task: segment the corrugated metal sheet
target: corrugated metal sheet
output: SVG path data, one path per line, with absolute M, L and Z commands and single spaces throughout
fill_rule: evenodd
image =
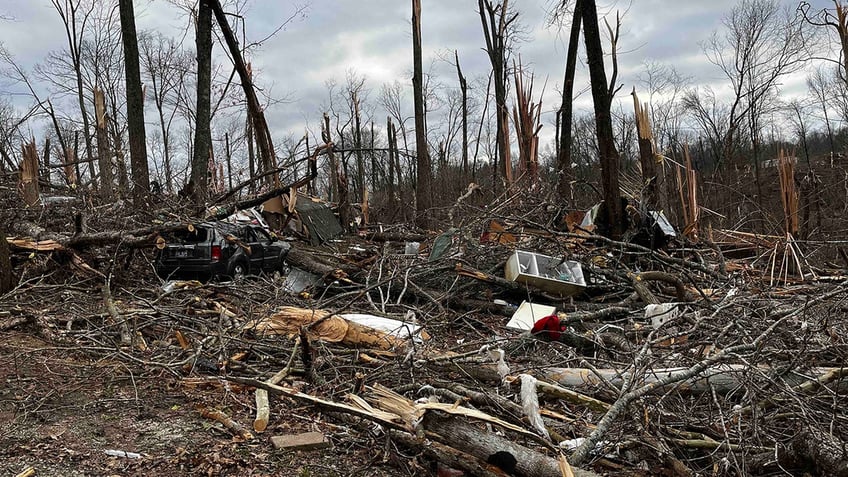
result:
M 332 211 L 326 204 L 313 201 L 307 198 L 298 197 L 295 207 L 297 213 L 303 224 L 308 230 L 311 245 L 318 245 L 341 235 L 344 231 L 338 220 Z

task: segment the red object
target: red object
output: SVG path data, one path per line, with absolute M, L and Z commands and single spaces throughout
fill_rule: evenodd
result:
M 536 321 L 531 330 L 531 334 L 541 334 L 544 336 L 556 341 L 559 340 L 565 328 L 556 314 L 555 314 L 539 319 L 541 320 Z
M 218 261 L 222 259 L 222 251 L 221 246 L 212 246 L 211 249 L 211 259 L 215 261 Z

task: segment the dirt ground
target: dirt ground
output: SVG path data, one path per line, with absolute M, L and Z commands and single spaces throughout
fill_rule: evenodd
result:
M 0 474 L 13 476 L 32 466 L 39 476 L 149 476 L 153 471 L 166 475 L 207 475 L 254 476 L 271 475 L 312 476 L 390 476 L 411 475 L 398 469 L 417 466 L 413 458 L 399 466 L 394 453 L 382 451 L 386 440 L 361 441 L 346 439 L 351 430 L 328 422 L 313 410 L 282 401 L 272 403 L 272 420 L 267 431 L 248 442 L 233 438 L 221 425 L 200 416 L 197 406 L 216 405 L 235 419 L 249 424 L 253 419 L 249 412 L 254 394 L 241 388 L 216 385 L 185 387 L 165 372 L 159 375 L 135 376 L 123 363 L 91 360 L 26 333 L 18 332 L 0 333 Z M 335 445 L 329 450 L 287 452 L 275 450 L 269 436 L 307 431 L 323 431 Z M 118 450 L 142 454 L 138 459 L 107 456 L 105 450 Z

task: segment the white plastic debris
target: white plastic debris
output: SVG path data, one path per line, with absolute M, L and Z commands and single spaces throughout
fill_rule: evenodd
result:
M 162 291 L 166 294 L 168 294 L 172 292 L 176 289 L 176 282 L 172 280 L 169 280 L 164 283 L 162 287 Z
M 478 353 L 483 354 L 496 363 L 497 371 L 502 380 L 510 374 L 510 367 L 505 363 L 504 356 L 505 358 L 505 353 L 501 348 L 491 349 L 487 346 L 483 346 Z
M 531 303 L 523 301 L 506 325 L 507 328 L 518 330 L 527 331 L 531 330 L 535 322 L 547 316 L 553 315 L 556 311 L 556 307 Z
M 578 448 L 578 447 L 587 439 L 583 437 L 578 438 L 561 441 L 558 446 L 568 451 L 572 451 Z
M 104 450 L 105 454 L 113 457 L 117 457 L 133 459 L 139 459 L 143 456 L 141 454 L 137 453 L 118 450 L 106 449 L 108 450 Z
M 549 440 L 550 437 L 540 413 L 537 392 L 537 381 L 533 376 L 526 374 L 520 374 L 521 386 L 521 391 L 520 393 L 523 410 L 529 421 L 536 431 L 542 436 Z
M 678 317 L 680 313 L 680 311 L 676 303 L 662 303 L 660 304 L 648 304 L 645 308 L 645 318 L 651 320 L 652 327 L 656 330 L 662 327 L 666 323 Z
M 346 320 L 371 328 L 386 332 L 387 334 L 400 339 L 411 339 L 419 340 L 420 325 L 384 317 L 367 314 L 350 313 L 339 315 Z

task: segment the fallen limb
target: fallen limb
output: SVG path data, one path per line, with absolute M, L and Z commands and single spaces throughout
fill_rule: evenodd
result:
M 690 268 L 707 274 L 718 279 L 721 276 L 719 272 L 699 263 L 658 253 L 654 250 L 634 243 L 616 241 L 600 235 L 588 235 L 564 232 L 553 232 L 558 235 L 577 239 L 598 241 L 619 248 L 634 250 L 648 255 L 652 258 L 662 262 Z
M 664 282 L 674 286 L 677 300 L 681 302 L 687 301 L 686 290 L 684 284 L 679 278 L 672 274 L 660 271 L 648 271 L 636 274 L 636 277 L 641 281 L 646 281 L 651 280 Z
M 132 340 L 129 328 L 126 319 L 121 317 L 114 302 L 110 289 L 110 281 L 108 278 L 102 286 L 102 292 L 105 305 L 114 324 L 119 326 L 121 339 L 121 345 L 126 346 L 131 345 Z
M 751 342 L 728 347 L 690 367 L 684 372 L 669 374 L 656 381 L 645 384 L 622 395 L 612 406 L 598 423 L 597 427 L 575 451 L 571 458 L 573 465 L 581 465 L 587 461 L 590 453 L 603 438 L 616 420 L 628 407 L 630 403 L 655 391 L 677 383 L 691 379 L 730 357 L 755 350 L 760 346 L 762 342 L 789 319 L 803 312 L 813 304 L 845 292 L 848 281 L 844 281 L 836 290 L 819 296 L 807 302 L 807 306 L 798 308 L 776 315 L 772 324 Z
M 750 373 L 754 371 L 766 374 L 776 374 L 776 370 L 766 367 L 753 368 L 747 365 L 735 364 L 714 364 L 693 375 L 689 374 L 691 368 L 683 367 L 648 369 L 643 375 L 634 377 L 631 372 L 613 369 L 557 368 L 546 368 L 542 374 L 545 378 L 567 387 L 574 388 L 600 385 L 602 378 L 620 390 L 626 380 L 636 378 L 639 385 L 655 384 L 665 380 L 675 384 L 678 391 L 692 393 L 704 393 L 713 390 L 720 394 L 726 394 L 743 385 L 745 380 L 750 378 Z M 807 381 L 806 376 L 800 373 L 789 372 L 781 376 L 784 381 L 793 384 L 800 384 Z M 837 372 L 843 368 L 816 368 L 811 371 L 822 375 Z
M 245 440 L 253 439 L 253 435 L 240 424 L 232 419 L 223 412 L 219 410 L 206 408 L 201 406 L 198 410 L 203 417 L 214 420 L 222 424 L 232 434 Z
M 789 391 L 804 394 L 810 394 L 824 386 L 842 378 L 848 375 L 848 368 L 843 367 L 841 368 L 826 368 L 813 370 L 818 376 L 814 379 L 805 381 L 792 387 Z M 756 409 L 764 410 L 769 409 L 777 405 L 778 403 L 774 396 L 763 400 L 752 406 L 746 406 L 738 411 L 738 415 L 749 415 Z M 791 384 L 795 380 L 790 380 Z M 789 376 L 795 376 L 794 373 Z
M 439 463 L 442 463 L 449 467 L 462 470 L 476 477 L 501 477 L 504 475 L 502 471 L 492 465 L 480 460 L 473 456 L 459 450 L 432 440 L 426 440 L 418 439 L 407 433 L 398 431 L 390 431 L 390 437 L 405 446 L 422 452 L 430 458 Z
M 423 421 L 423 426 L 429 436 L 455 448 L 459 448 L 483 461 L 490 462 L 499 462 L 498 466 L 510 475 L 521 475 L 539 477 L 563 477 L 558 460 L 524 446 L 518 444 L 482 428 L 475 426 L 464 420 L 433 412 L 426 414 Z M 588 477 L 598 475 L 593 472 L 572 467 L 575 477 Z
M 91 246 L 117 244 L 121 246 L 136 247 L 142 247 L 154 244 L 156 237 L 164 233 L 172 232 L 189 229 L 189 224 L 174 223 L 145 227 L 132 230 L 117 230 L 78 234 L 70 236 L 46 231 L 45 229 L 31 222 L 22 221 L 15 224 L 13 230 L 22 237 L 8 237 L 7 240 L 11 246 L 35 251 L 53 251 L 64 248 L 80 248 Z
M 572 404 L 585 407 L 597 412 L 604 412 L 608 411 L 611 405 L 607 403 L 569 389 L 568 389 L 541 381 L 537 381 L 537 387 L 540 392 L 551 397 L 562 399 Z
M 370 408 L 355 407 L 350 405 L 326 400 L 297 391 L 293 389 L 270 384 L 255 379 L 230 376 L 226 380 L 246 385 L 263 389 L 274 395 L 282 395 L 303 402 L 315 405 L 325 410 L 349 414 L 368 419 L 387 428 L 408 432 L 409 431 L 400 421 L 399 417 L 394 414 Z
M 15 475 L 17 476 L 14 477 L 32 477 L 36 475 L 36 471 L 34 467 L 30 466 L 29 466 L 21 472 Z
M 617 318 L 629 314 L 631 310 L 625 307 L 612 306 L 603 309 L 591 312 L 582 312 L 566 313 L 564 320 L 566 324 L 580 322 L 603 321 L 608 319 Z
M 28 322 L 32 318 L 25 316 L 17 316 L 0 322 L 0 331 L 6 331 L 11 329 L 15 327 Z
M 312 254 L 297 247 L 292 247 L 286 257 L 286 262 L 290 265 L 311 273 L 321 276 L 331 281 L 334 279 L 347 280 L 349 273 L 353 271 L 349 269 L 345 270 L 347 267 L 331 265 L 317 258 Z

